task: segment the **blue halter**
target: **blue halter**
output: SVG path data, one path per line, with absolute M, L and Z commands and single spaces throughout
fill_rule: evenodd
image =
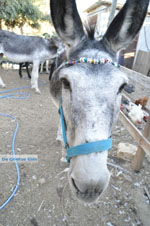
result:
M 67 155 L 66 158 L 69 163 L 70 161 L 70 159 L 75 156 L 87 154 L 105 151 L 107 151 L 112 148 L 112 140 L 111 138 L 105 139 L 107 140 L 102 140 L 94 142 L 86 143 L 77 146 L 71 147 L 69 147 L 68 140 L 67 141 L 67 136 L 66 132 L 67 128 L 63 111 L 63 108 L 61 104 L 59 110 L 61 122 L 62 128 L 63 139 L 65 147 L 67 151 Z

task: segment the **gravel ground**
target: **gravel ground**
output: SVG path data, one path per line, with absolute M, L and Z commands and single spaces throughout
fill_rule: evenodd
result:
M 110 152 L 108 162 L 112 163 L 128 170 L 128 172 L 109 166 L 112 173 L 111 180 L 108 189 L 100 200 L 96 203 L 92 205 L 86 205 L 76 200 L 70 191 L 68 184 L 66 173 L 61 172 L 69 165 L 63 165 L 60 163 L 61 153 L 61 145 L 56 142 L 56 136 L 58 120 L 58 116 L 57 111 L 51 100 L 48 85 L 40 87 L 42 95 L 38 95 L 29 89 L 26 91 L 30 93 L 30 98 L 26 100 L 4 99 L 0 99 L 0 112 L 10 114 L 18 118 L 20 126 L 19 132 L 17 138 L 16 150 L 17 154 L 33 154 L 38 155 L 38 162 L 32 163 L 20 163 L 21 173 L 21 184 L 19 192 L 6 208 L 0 211 L 0 226 L 61 226 L 66 225 L 73 226 L 77 225 L 82 226 L 133 226 L 139 225 L 150 226 L 150 204 L 144 188 L 150 189 L 150 160 L 146 157 L 144 161 L 143 167 L 139 173 L 134 173 L 131 168 L 131 162 L 123 160 L 117 158 L 116 153 L 117 144 L 120 142 L 127 142 L 136 144 L 119 122 L 114 129 L 113 137 L 114 143 L 113 150 Z M 16 169 L 13 163 L 0 164 L 0 206 L 4 201 L 10 195 L 16 183 Z M 0 116 L 0 155 L 11 154 L 11 144 L 12 134 L 15 127 L 15 121 Z M 29 85 L 30 81 L 26 78 L 20 79 L 17 71 L 5 70 L 0 69 L 0 73 L 7 85 L 7 89 Z M 40 78 L 48 83 L 48 75 L 41 75 Z

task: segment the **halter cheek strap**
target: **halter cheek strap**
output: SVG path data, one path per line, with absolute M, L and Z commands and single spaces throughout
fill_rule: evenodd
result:
M 87 154 L 100 152 L 105 151 L 107 151 L 112 148 L 112 140 L 113 139 L 109 138 L 105 140 L 102 140 L 94 142 L 86 143 L 77 146 L 71 147 L 70 148 L 68 143 L 66 131 L 67 129 L 64 114 L 63 109 L 61 104 L 59 110 L 61 122 L 62 128 L 63 139 L 64 143 L 67 153 L 67 154 L 66 158 L 69 163 L 71 158 L 79 155 L 83 155 Z
M 63 139 L 65 148 L 68 149 L 69 147 L 67 137 L 66 131 L 67 129 L 66 123 L 63 111 L 62 105 L 60 105 L 59 112 L 61 121 L 62 131 Z

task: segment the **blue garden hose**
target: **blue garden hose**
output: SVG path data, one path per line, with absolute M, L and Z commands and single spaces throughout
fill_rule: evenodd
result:
M 26 92 L 16 92 L 14 93 L 14 91 L 25 89 L 31 88 L 27 86 L 23 86 L 25 87 L 21 87 L 7 90 L 0 91 L 0 94 L 7 94 L 5 95 L 1 95 L 0 98 L 1 99 L 11 98 L 14 99 L 28 99 L 30 97 L 30 93 Z M 11 93 L 12 91 L 13 93 Z
M 28 89 L 31 87 L 29 86 L 22 86 L 24 87 L 20 87 L 7 90 L 0 91 L 0 95 L 0 99 L 5 99 L 9 98 L 16 99 L 28 99 L 30 97 L 30 93 L 26 92 L 15 92 L 14 94 L 14 91 L 22 90 L 24 89 Z M 15 164 L 17 172 L 17 182 L 15 187 L 12 193 L 6 201 L 0 206 L 0 210 L 4 209 L 16 195 L 19 189 L 20 185 L 20 169 L 19 164 L 15 159 Z M 19 128 L 19 124 L 15 116 L 13 116 L 8 114 L 0 113 L 0 116 L 6 117 L 12 119 L 16 121 L 16 126 L 15 130 L 13 134 L 12 143 L 12 153 L 14 160 L 16 155 L 15 150 L 16 139 Z M 41 81 L 39 81 L 43 83 L 38 86 L 44 86 L 48 83 Z M 1 95 L 2 94 L 7 94 L 5 95 Z M 11 93 L 12 91 L 13 93 Z
M 4 209 L 6 206 L 14 197 L 16 195 L 20 185 L 20 168 L 18 163 L 15 159 L 15 164 L 17 172 L 17 182 L 15 187 L 12 193 L 6 201 L 0 206 L 0 210 Z M 2 113 L 0 113 L 0 116 L 6 117 L 12 119 L 16 121 L 16 126 L 15 130 L 13 134 L 12 143 L 12 153 L 14 160 L 16 155 L 15 149 L 16 139 L 16 138 L 19 128 L 19 124 L 16 118 L 15 116 L 14 118 L 14 116 Z
M 7 98 L 16 99 L 28 99 L 30 97 L 30 93 L 26 92 L 15 92 L 14 94 L 14 91 L 16 91 L 25 89 L 29 89 L 32 87 L 28 86 L 23 86 L 21 87 L 16 88 L 0 91 L 0 100 L 1 99 Z M 43 80 L 39 80 L 39 81 L 41 84 L 40 83 L 39 87 L 47 85 L 47 83 L 42 81 Z M 5 95 L 1 95 L 2 94 L 7 94 Z M 13 93 L 11 93 L 12 91 Z

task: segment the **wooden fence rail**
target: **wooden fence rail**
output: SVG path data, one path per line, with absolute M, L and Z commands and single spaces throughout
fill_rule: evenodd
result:
M 148 139 L 150 136 L 150 119 L 148 119 L 148 121 L 145 126 L 143 134 L 138 128 L 137 128 L 125 114 L 121 111 L 120 112 L 120 118 L 121 122 L 138 144 L 137 152 L 136 153 L 132 166 L 135 171 L 139 171 L 141 169 L 145 153 L 150 156 L 150 142 Z M 139 73 L 123 67 L 122 66 L 121 70 L 126 73 L 130 81 L 130 83 L 132 83 L 135 85 L 137 92 L 129 96 L 124 96 L 129 100 L 130 100 L 134 102 L 134 100 L 145 96 L 149 96 L 150 98 L 150 78 Z M 146 110 L 150 115 L 150 108 L 146 108 Z M 137 95 L 137 93 L 140 93 L 141 96 Z

